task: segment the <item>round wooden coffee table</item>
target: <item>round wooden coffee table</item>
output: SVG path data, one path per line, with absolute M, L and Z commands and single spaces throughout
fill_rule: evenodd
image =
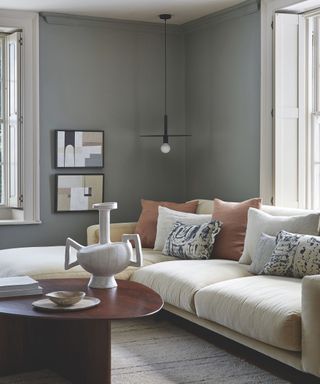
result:
M 76 312 L 44 312 L 33 309 L 32 302 L 42 297 L 40 296 L 19 297 L 0 299 L 0 376 L 4 375 L 47 368 L 56 372 L 73 383 L 80 384 L 111 384 L 111 320 L 139 318 L 151 315 L 159 311 L 163 307 L 163 302 L 160 296 L 149 288 L 137 283 L 128 281 L 118 281 L 118 287 L 104 290 L 98 289 L 91 289 L 87 287 L 88 279 L 54 279 L 39 281 L 45 293 L 58 290 L 81 290 L 86 291 L 88 296 L 99 298 L 102 302 L 96 307 Z

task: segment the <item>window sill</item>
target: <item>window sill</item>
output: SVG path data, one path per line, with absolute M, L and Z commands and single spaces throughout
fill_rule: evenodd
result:
M 0 226 L 3 225 L 31 225 L 40 224 L 43 222 L 34 220 L 36 221 L 20 220 L 15 220 L 11 219 L 13 220 L 0 220 Z
M 0 209 L 0 226 L 3 225 L 24 225 L 37 224 L 41 224 L 41 220 L 37 217 L 27 216 L 24 210 L 9 208 L 2 206 Z

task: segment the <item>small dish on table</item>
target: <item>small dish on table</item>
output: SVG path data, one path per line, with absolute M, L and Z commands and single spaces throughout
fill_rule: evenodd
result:
M 56 292 L 51 292 L 46 294 L 45 296 L 54 303 L 62 307 L 68 307 L 73 305 L 79 302 L 84 298 L 86 294 L 82 291 L 54 291 Z
M 94 307 L 100 303 L 100 299 L 94 297 L 86 296 L 86 293 L 81 291 L 54 291 L 56 292 L 51 292 L 44 295 L 48 298 L 38 300 L 33 302 L 32 305 L 35 309 L 47 311 L 64 312 L 77 311 Z

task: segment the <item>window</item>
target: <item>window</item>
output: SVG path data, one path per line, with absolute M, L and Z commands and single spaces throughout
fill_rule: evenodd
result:
M 3 207 L 18 208 L 23 208 L 23 198 L 21 189 L 22 169 L 20 165 L 21 149 L 23 145 L 21 133 L 22 126 L 21 105 L 21 81 L 20 76 L 22 35 L 19 31 L 13 33 L 0 35 L 0 45 L 1 49 L 0 56 L 0 71 L 1 75 L 0 92 L 0 135 L 1 139 L 0 156 L 0 182 L 1 186 L 0 193 L 0 202 Z
M 275 14 L 274 23 L 274 156 L 274 201 L 276 205 L 301 208 L 320 209 L 320 11 L 312 11 L 296 14 L 283 10 Z
M 312 50 L 310 50 L 310 27 L 307 22 L 320 10 L 320 0 L 261 0 L 261 85 L 260 172 L 260 193 L 265 204 L 272 204 L 291 207 L 310 208 L 319 209 L 319 165 L 317 160 L 319 155 L 319 132 L 316 128 L 317 118 L 317 111 L 311 107 L 312 93 L 310 87 L 313 83 L 312 72 L 309 67 L 312 60 Z
M 38 37 L 39 19 L 37 14 L 33 12 L 21 12 L 0 10 L 0 17 L 0 225 L 25 224 L 40 223 L 39 196 L 39 72 Z

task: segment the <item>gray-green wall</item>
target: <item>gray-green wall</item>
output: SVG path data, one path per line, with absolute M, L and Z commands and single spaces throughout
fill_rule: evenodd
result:
M 187 159 L 186 163 L 187 175 L 187 198 L 210 198 L 219 197 L 230 201 L 238 201 L 259 195 L 260 114 L 260 14 L 252 3 L 248 6 L 228 14 L 224 13 L 206 22 L 191 24 L 185 38 L 186 60 L 186 118 L 187 130 L 193 137 L 187 141 Z
M 86 239 L 86 228 L 98 220 L 97 213 L 54 213 L 54 175 L 62 171 L 54 170 L 54 129 L 80 129 L 105 130 L 105 180 L 105 201 L 118 201 L 119 209 L 111 214 L 114 221 L 136 220 L 140 210 L 139 198 L 164 199 L 180 201 L 185 198 L 185 140 L 172 140 L 174 148 L 169 155 L 163 155 L 160 151 L 161 139 L 140 138 L 139 134 L 162 133 L 163 126 L 163 29 L 158 26 L 131 23 L 111 22 L 87 22 L 78 18 L 56 18 L 49 23 L 40 19 L 40 151 L 41 225 L 0 226 L 0 248 L 23 246 L 64 244 L 68 235 L 83 243 Z M 183 34 L 173 28 L 168 39 L 168 109 L 171 129 L 178 133 L 185 132 L 185 106 L 184 41 Z
M 162 133 L 163 81 L 163 52 L 162 27 L 148 24 L 90 20 L 76 17 L 47 16 L 48 23 L 41 19 L 40 24 L 40 149 L 41 225 L 0 226 L 0 248 L 27 246 L 64 244 L 68 235 L 83 243 L 86 239 L 86 228 L 97 221 L 97 213 L 54 213 L 54 175 L 60 172 L 54 169 L 54 129 L 105 129 L 106 146 L 105 157 L 105 201 L 118 201 L 119 209 L 111 214 L 114 222 L 136 220 L 140 212 L 139 199 L 144 198 L 179 201 L 194 197 L 205 198 L 219 197 L 237 201 L 259 194 L 260 14 L 255 5 L 255 1 L 250 0 L 243 5 L 187 25 L 171 28 L 168 40 L 168 103 L 169 125 L 171 133 L 192 133 L 192 138 L 170 140 L 173 148 L 169 155 L 162 155 L 159 150 L 161 139 L 140 138 L 139 134 Z

